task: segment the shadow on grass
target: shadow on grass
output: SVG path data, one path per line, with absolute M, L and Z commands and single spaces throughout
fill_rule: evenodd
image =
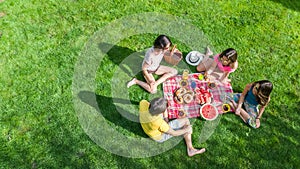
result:
M 139 73 L 138 77 L 139 79 L 143 79 L 141 71 L 142 62 L 146 51 L 142 51 L 140 52 L 134 51 L 128 48 L 110 44 L 108 43 L 102 43 L 98 44 L 99 48 L 102 52 L 107 54 L 109 59 L 127 74 L 130 76 L 134 76 Z M 196 70 L 196 66 L 192 66 L 187 64 L 185 60 L 185 56 L 189 53 L 185 52 L 181 52 L 183 57 L 182 59 L 178 65 L 181 67 L 190 69 L 191 73 L 193 72 L 197 72 Z M 162 60 L 161 64 L 168 66 L 173 66 Z
M 86 91 L 81 91 L 78 95 L 79 98 L 84 102 L 95 108 L 100 113 L 108 120 L 118 126 L 120 126 L 128 131 L 133 133 L 142 137 L 148 138 L 148 137 L 143 131 L 141 127 L 140 123 L 134 122 L 134 121 L 139 121 L 137 116 L 132 114 L 125 110 L 115 105 L 114 103 L 131 104 L 139 105 L 139 102 L 133 101 L 129 101 L 124 99 L 116 98 L 112 98 L 95 94 L 94 92 Z M 123 117 L 119 112 L 121 110 L 123 115 L 125 113 L 127 118 L 135 120 L 133 121 L 129 121 L 129 120 Z M 96 102 L 89 98 L 94 98 L 96 95 Z
M 260 128 L 265 128 L 261 134 L 268 142 L 267 144 L 261 145 L 261 149 L 260 154 L 265 157 L 264 162 L 270 163 L 279 168 L 299 168 L 300 164 L 298 158 L 300 155 L 299 147 L 300 143 L 299 130 L 299 120 L 295 120 L 298 118 L 298 115 L 292 115 L 300 111 L 299 106 L 290 105 L 288 106 L 275 106 L 275 109 L 279 109 L 280 115 L 275 116 L 271 114 L 265 114 L 265 117 L 261 120 L 262 127 Z M 258 143 L 263 144 L 262 141 Z M 299 105 L 299 103 L 296 104 Z
M 272 0 L 273 2 L 282 4 L 284 6 L 288 8 L 296 11 L 300 11 L 300 1 L 298 0 Z
M 207 157 L 213 156 L 209 150 L 206 152 L 202 154 L 196 155 L 193 157 L 188 157 L 186 149 L 186 145 L 184 141 L 182 141 L 172 149 L 168 151 L 158 155 L 157 156 L 149 157 L 149 159 L 151 162 L 149 167 L 149 163 L 145 163 L 143 159 L 136 159 L 123 157 L 119 156 L 117 157 L 118 161 L 118 168 L 153 168 L 166 169 L 175 168 L 173 169 L 182 168 L 192 168 L 190 169 L 198 168 L 202 168 L 206 166 L 209 166 L 209 168 L 224 168 L 224 166 L 217 166 L 216 167 L 215 156 L 213 160 Z M 232 166 L 226 168 L 234 167 L 232 168 L 237 168 L 234 163 Z
M 133 64 L 135 66 L 130 66 L 131 69 L 141 69 L 142 60 L 143 59 L 138 56 L 144 56 L 145 54 L 145 52 L 140 52 L 134 51 L 128 48 L 115 45 L 107 43 L 100 43 L 98 44 L 99 48 L 102 52 L 107 54 L 109 59 L 114 63 L 119 66 L 119 68 L 123 70 L 124 72 L 130 76 L 134 76 L 132 72 L 136 72 L 139 70 L 129 70 L 125 65 L 131 65 Z M 133 55 L 133 57 L 129 57 L 127 56 Z M 125 59 L 125 64 L 122 64 L 122 61 L 123 63 Z M 126 63 L 126 61 L 129 62 L 131 63 Z

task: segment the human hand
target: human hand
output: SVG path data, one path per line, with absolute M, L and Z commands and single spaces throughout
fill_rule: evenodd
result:
M 156 82 L 155 81 L 151 81 L 149 82 L 150 88 L 153 88 L 155 86 Z
M 220 83 L 226 84 L 231 82 L 231 80 L 226 78 L 219 81 L 222 82 Z
M 241 108 L 239 107 L 238 107 L 235 112 L 236 115 L 240 115 Z
M 185 125 L 184 128 L 185 129 L 187 134 L 192 134 L 192 125 Z
M 173 55 L 176 49 L 176 43 L 171 50 L 170 54 L 171 52 L 171 55 Z
M 155 80 L 149 80 L 149 84 L 154 84 L 155 82 Z
M 212 78 L 211 74 L 206 74 L 206 78 L 209 82 Z
M 211 81 L 212 80 L 212 76 L 206 72 L 204 75 L 204 80 L 207 81 Z
M 164 119 L 168 124 L 169 120 L 168 117 L 164 117 Z
M 260 126 L 260 119 L 257 118 L 256 121 L 256 128 L 259 128 Z

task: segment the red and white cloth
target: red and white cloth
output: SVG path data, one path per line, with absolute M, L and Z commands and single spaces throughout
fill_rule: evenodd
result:
M 177 75 L 166 80 L 163 84 L 164 99 L 165 98 L 166 98 L 168 103 L 168 113 L 169 119 L 179 118 L 180 116 L 179 114 L 178 116 L 179 110 L 184 110 L 185 113 L 186 111 L 186 116 L 189 118 L 193 118 L 201 116 L 200 115 L 200 111 L 201 105 L 197 104 L 195 100 L 188 104 L 178 104 L 174 99 L 174 91 L 182 86 L 180 86 L 180 81 L 182 80 L 182 76 L 181 75 Z M 213 100 L 212 104 L 216 106 L 220 115 L 221 114 L 223 113 L 222 106 L 223 102 L 222 102 L 220 97 L 224 97 L 233 93 L 233 91 L 230 83 L 225 84 L 221 83 L 216 83 L 216 86 L 213 88 L 208 88 L 208 82 L 204 80 L 199 80 L 198 76 L 199 76 L 200 73 L 196 73 L 192 74 L 189 74 L 188 79 L 188 84 L 187 88 L 192 91 L 191 84 L 194 80 L 197 88 L 204 87 L 205 89 L 209 89 L 213 96 Z

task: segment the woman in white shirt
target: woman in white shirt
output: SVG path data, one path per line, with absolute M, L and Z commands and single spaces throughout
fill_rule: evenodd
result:
M 128 82 L 127 86 L 128 88 L 136 84 L 140 86 L 146 90 L 151 93 L 156 93 L 157 91 L 157 86 L 162 83 L 167 79 L 170 77 L 177 75 L 177 70 L 168 66 L 160 65 L 161 62 L 165 53 L 165 52 L 170 51 L 169 50 L 172 45 L 172 43 L 170 39 L 165 35 L 159 35 L 154 42 L 153 47 L 149 48 L 146 53 L 142 64 L 142 69 L 144 77 L 146 80 L 146 82 L 141 81 L 135 78 Z M 153 77 L 153 73 L 157 75 L 161 75 L 161 77 L 157 80 Z

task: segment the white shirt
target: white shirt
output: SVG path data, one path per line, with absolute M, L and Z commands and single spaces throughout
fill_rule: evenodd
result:
M 162 50 L 159 54 L 155 54 L 154 47 L 152 47 L 148 49 L 145 55 L 142 65 L 146 62 L 146 63 L 150 66 L 146 69 L 150 71 L 156 71 L 159 66 L 161 61 L 162 61 L 164 55 Z

